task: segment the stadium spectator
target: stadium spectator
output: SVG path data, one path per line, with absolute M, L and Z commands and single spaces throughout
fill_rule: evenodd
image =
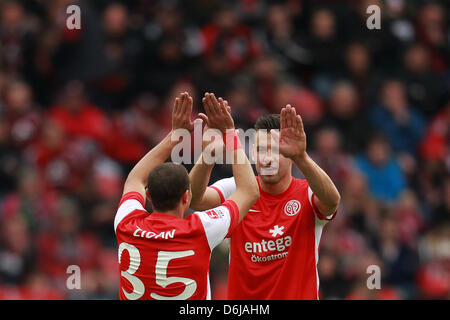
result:
M 420 7 L 417 14 L 416 27 L 417 38 L 421 41 L 421 43 L 430 50 L 431 67 L 435 72 L 444 73 L 448 71 L 449 63 L 448 57 L 450 48 L 448 43 L 445 39 L 448 31 L 445 20 L 446 12 L 442 4 L 437 2 L 430 2 L 432 3 L 427 3 Z
M 397 200 L 401 193 L 405 190 L 406 184 L 405 178 L 399 164 L 393 156 L 388 143 L 382 136 L 374 136 L 368 143 L 365 155 L 359 155 L 356 159 L 355 158 L 357 167 L 364 173 L 367 179 L 370 190 L 373 196 L 378 200 L 387 202 L 391 202 Z
M 137 84 L 135 77 L 138 71 L 138 67 L 136 61 L 141 53 L 142 47 L 142 43 L 135 33 L 130 27 L 129 14 L 127 9 L 124 5 L 117 2 L 113 2 L 106 7 L 102 16 L 102 29 L 104 40 L 100 54 L 104 57 L 104 70 L 94 82 L 96 88 L 97 100 L 102 101 L 102 105 L 115 109 L 120 108 L 127 100 L 127 94 L 132 91 Z
M 335 127 L 342 136 L 342 142 L 344 150 L 348 152 L 355 152 L 362 149 L 367 140 L 371 130 L 370 122 L 360 103 L 359 96 L 355 86 L 348 82 L 344 81 L 339 81 L 332 85 L 330 96 L 327 104 L 328 108 L 321 123 L 326 126 L 330 126 Z
M 57 206 L 51 227 L 47 232 L 40 235 L 37 240 L 37 257 L 38 269 L 53 279 L 54 285 L 63 289 L 65 287 L 67 276 L 67 267 L 71 265 L 77 265 L 83 270 L 89 270 L 99 267 L 101 247 L 97 237 L 89 232 L 80 232 L 81 222 L 81 217 L 78 203 L 66 197 L 58 200 Z
M 386 136 L 392 147 L 394 152 L 402 152 L 414 155 L 417 151 L 417 147 L 423 135 L 425 127 L 425 121 L 423 115 L 414 107 L 409 104 L 404 85 L 401 81 L 393 80 L 388 80 L 384 82 L 380 91 L 380 102 L 371 108 L 370 115 L 370 119 L 372 126 L 383 132 Z
M 328 300 L 336 300 L 342 297 L 347 295 L 348 287 L 349 282 L 345 280 L 339 267 L 339 260 L 334 254 L 321 252 L 321 255 L 319 267 L 319 273 L 321 276 L 321 280 L 320 278 L 322 289 L 320 298 Z
M 101 146 L 104 142 L 107 136 L 109 127 L 108 119 L 102 110 L 88 101 L 85 95 L 84 86 L 80 81 L 72 81 L 65 86 L 63 94 L 60 101 L 49 110 L 49 117 L 59 124 L 63 129 L 66 134 L 73 138 L 88 138 L 94 141 Z
M 207 24 L 202 28 L 203 48 L 203 56 L 209 57 L 220 52 L 224 55 L 224 62 L 227 69 L 236 72 L 242 68 L 253 58 L 257 56 L 259 49 L 258 43 L 253 39 L 252 30 L 244 24 L 240 23 L 239 19 L 234 11 L 231 7 L 225 5 L 216 11 L 211 24 Z
M 19 165 L 20 160 L 21 156 L 20 151 L 14 149 L 10 142 L 7 125 L 8 126 L 7 120 L 0 116 L 0 181 L 3 181 L 0 185 L 0 198 L 11 189 L 14 189 L 16 185 L 16 178 L 15 173 Z
M 188 32 L 183 29 L 182 18 L 181 12 L 174 8 L 165 8 L 163 7 L 155 13 L 154 20 L 146 26 L 143 36 L 145 40 L 144 44 L 143 53 L 138 63 L 139 67 L 138 74 L 143 83 L 141 84 L 137 83 L 141 90 L 149 91 L 159 97 L 164 98 L 168 91 L 178 79 L 184 76 L 193 66 L 190 65 L 190 60 L 200 54 L 201 50 L 201 44 L 199 31 L 195 30 Z
M 342 43 L 338 37 L 338 26 L 336 21 L 336 17 L 333 11 L 324 8 L 320 8 L 312 13 L 309 27 L 311 32 L 306 40 L 306 47 L 312 59 L 311 65 L 312 73 L 312 77 L 311 82 L 316 92 L 324 98 L 327 98 L 327 92 L 333 79 L 333 75 L 339 70 L 340 62 L 342 59 Z M 330 48 L 333 48 L 335 54 L 330 54 Z
M 424 159 L 435 160 L 442 162 L 446 161 L 448 159 L 450 150 L 449 149 L 448 142 L 450 123 L 450 100 L 446 106 L 437 114 L 432 118 L 428 125 L 425 136 L 420 146 L 420 154 Z
M 267 11 L 265 27 L 260 35 L 261 41 L 264 46 L 265 51 L 276 57 L 276 59 L 288 72 L 297 73 L 302 72 L 301 67 L 311 64 L 312 60 L 311 54 L 299 41 L 299 36 L 296 31 L 293 19 L 293 16 L 288 5 L 284 3 L 277 3 L 270 6 Z
M 245 83 L 237 82 L 230 90 L 227 95 L 227 100 L 233 107 L 231 111 L 235 123 L 237 128 L 242 128 L 244 129 L 251 128 L 256 121 L 265 111 L 265 110 L 258 105 L 256 96 L 251 85 Z
M 285 75 L 281 66 L 277 59 L 269 54 L 259 56 L 259 57 L 254 60 L 250 67 L 250 80 L 254 87 L 255 95 L 257 100 L 265 110 L 276 110 L 276 105 L 275 96 L 278 83 L 282 80 Z
M 2 250 L 0 250 L 0 281 L 4 284 L 23 284 L 29 271 L 32 270 L 36 261 L 36 252 L 33 243 L 32 235 L 23 217 L 18 214 L 12 214 L 1 218 L 1 236 Z
M 283 79 L 277 84 L 275 91 L 274 103 L 269 111 L 272 113 L 279 113 L 282 107 L 290 103 L 296 109 L 299 114 L 301 114 L 306 128 L 314 128 L 319 124 L 324 112 L 324 107 L 322 99 L 313 91 L 306 87 L 290 79 Z
M 411 288 L 413 285 L 415 275 L 415 271 L 418 267 L 418 256 L 414 247 L 407 246 L 399 237 L 399 227 L 400 223 L 407 223 L 406 219 L 402 220 L 390 217 L 383 218 L 379 227 L 379 235 L 380 241 L 376 244 L 376 249 L 383 262 L 383 283 L 388 285 L 395 286 L 397 289 L 406 293 L 415 294 L 415 293 Z
M 404 65 L 403 76 L 408 97 L 412 104 L 421 109 L 425 113 L 429 115 L 434 114 L 439 107 L 445 90 L 444 80 L 430 68 L 430 57 L 429 52 L 421 43 L 416 43 L 412 45 L 405 51 L 403 61 Z
M 0 5 L 0 42 L 2 49 L 0 53 L 0 59 L 2 67 L 2 71 L 10 75 L 18 76 L 22 74 L 30 76 L 33 68 L 33 59 L 35 40 L 35 36 L 36 20 L 31 19 L 27 14 L 21 2 L 14 0 L 2 1 Z
M 5 105 L 4 116 L 6 119 L 8 125 L 9 137 L 11 140 L 14 147 L 19 149 L 27 146 L 36 139 L 40 126 L 42 120 L 42 116 L 39 108 L 35 106 L 31 87 L 26 82 L 18 80 L 12 80 L 5 89 Z
M 313 140 L 313 147 L 314 152 L 311 153 L 311 156 L 318 165 L 327 173 L 340 190 L 343 187 L 353 168 L 353 161 L 351 157 L 342 151 L 342 139 L 339 131 L 331 127 L 326 127 L 317 131 L 314 139 Z

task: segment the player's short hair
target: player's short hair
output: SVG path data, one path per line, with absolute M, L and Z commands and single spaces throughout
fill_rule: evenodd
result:
M 172 163 L 163 163 L 152 170 L 148 177 L 147 188 L 154 210 L 162 212 L 175 209 L 185 191 L 189 189 L 190 185 L 188 173 L 186 169 L 183 165 Z
M 271 129 L 276 129 L 280 130 L 281 125 L 280 124 L 280 115 L 278 114 L 269 114 L 271 115 L 266 115 L 262 116 L 256 121 L 255 125 L 255 129 L 257 130 L 266 129 L 269 133 Z

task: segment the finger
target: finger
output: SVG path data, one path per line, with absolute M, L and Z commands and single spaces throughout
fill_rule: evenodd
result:
M 183 112 L 188 115 L 186 116 L 190 118 L 192 112 L 193 102 L 193 101 L 192 97 L 186 92 L 185 105 Z
M 193 105 L 193 99 L 190 95 L 188 98 L 188 112 L 192 113 Z
M 304 127 L 302 119 L 303 118 L 299 115 L 296 116 L 297 127 L 300 132 L 303 132 L 304 131 Z
M 295 108 L 290 105 L 289 114 L 290 114 L 288 119 L 290 119 L 290 127 L 294 128 L 295 126 L 295 121 L 296 113 Z
M 209 99 L 209 94 L 207 93 L 205 93 L 205 97 L 202 100 L 205 112 L 207 113 L 205 114 L 210 114 L 211 110 L 210 112 Z
M 198 116 L 204 123 L 209 126 L 209 119 L 207 115 L 203 113 L 199 113 Z
M 176 115 L 179 113 L 180 103 L 180 98 L 177 97 L 175 100 L 175 102 L 173 110 L 173 114 Z
M 181 96 L 180 107 L 180 114 L 183 116 L 185 116 L 187 107 L 186 103 L 187 97 L 185 93 L 181 93 L 180 98 Z
M 286 107 L 286 115 L 285 119 L 286 123 L 286 128 L 291 128 L 292 126 L 292 118 L 291 107 L 292 106 L 288 105 Z
M 228 104 L 228 101 L 227 100 L 223 100 L 224 105 L 227 111 L 227 112 L 231 114 L 231 108 Z
M 295 118 L 297 114 L 296 113 L 296 108 L 294 107 L 291 108 L 292 118 L 294 119 Z
M 284 106 L 284 108 L 282 108 L 281 113 L 281 117 L 280 122 L 281 120 L 280 126 L 281 124 L 281 129 L 287 128 L 287 110 Z
M 220 97 L 218 100 L 219 105 L 220 109 L 220 110 L 223 114 L 227 114 L 227 109 L 225 105 L 224 100 Z
M 278 144 L 278 143 L 280 139 L 280 131 L 275 129 L 271 129 L 270 131 L 271 137 L 270 135 L 271 142 L 272 140 Z
M 205 96 L 206 102 L 208 108 L 208 112 L 207 115 L 209 116 L 214 114 L 214 107 L 212 101 L 212 95 L 211 93 L 207 93 Z
M 189 97 L 188 100 L 188 111 L 190 115 L 192 115 L 193 109 L 193 99 L 190 95 Z
M 220 113 L 220 107 L 218 102 L 213 92 L 212 94 L 211 92 L 210 97 L 210 101 L 212 110 L 216 115 Z
M 280 134 L 278 130 L 274 129 L 272 129 L 271 128 L 270 133 L 274 135 L 275 138 L 279 137 Z
M 296 110 L 293 106 L 290 110 L 291 114 L 292 126 L 295 131 L 296 125 Z
M 201 122 L 200 125 L 201 127 L 201 123 L 204 122 L 200 119 L 199 119 L 194 120 L 196 119 L 193 120 L 195 121 L 192 121 L 190 116 L 188 116 L 188 120 L 186 121 L 188 121 L 187 128 L 190 132 L 193 130 L 194 130 L 194 125 L 196 125 L 196 122 L 195 123 L 196 120 L 198 121 L 197 122 Z

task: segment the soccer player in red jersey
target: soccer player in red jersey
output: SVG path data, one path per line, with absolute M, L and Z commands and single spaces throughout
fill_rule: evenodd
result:
M 306 153 L 306 137 L 301 118 L 292 106 L 288 105 L 281 110 L 281 115 L 271 115 L 260 118 L 255 125 L 256 133 L 256 141 L 253 151 L 256 156 L 256 167 L 260 192 L 260 197 L 243 220 L 230 236 L 230 258 L 228 284 L 228 299 L 318 299 L 319 281 L 317 268 L 320 241 L 324 225 L 335 217 L 340 200 L 339 192 L 329 177 Z M 191 207 L 202 211 L 217 206 L 224 202 L 235 189 L 235 180 L 231 178 L 220 180 L 209 187 L 207 186 L 213 165 L 196 163 L 190 174 L 191 181 L 197 181 L 193 185 Z M 307 179 L 297 179 L 292 176 L 292 164 L 296 164 Z
M 184 92 L 175 102 L 172 118 L 172 131 L 161 142 L 142 158 L 130 172 L 125 182 L 123 194 L 114 222 L 114 227 L 118 243 L 118 257 L 120 272 L 120 299 L 136 300 L 143 299 L 210 299 L 209 272 L 211 251 L 235 228 L 259 196 L 258 186 L 251 166 L 242 148 L 237 144 L 228 149 L 231 155 L 244 160 L 233 165 L 233 173 L 236 183 L 235 192 L 228 199 L 213 209 L 202 212 L 196 212 L 185 217 L 190 204 L 191 194 L 188 173 L 184 167 L 177 164 L 164 162 L 171 154 L 172 149 L 178 142 L 173 131 L 180 129 L 193 130 L 193 124 L 190 119 L 192 108 L 192 98 Z M 234 129 L 234 123 L 227 105 L 222 103 L 215 108 L 209 109 L 205 112 L 210 120 L 209 126 L 225 133 L 227 129 Z M 154 212 L 150 214 L 145 210 L 145 200 L 147 195 L 151 200 Z

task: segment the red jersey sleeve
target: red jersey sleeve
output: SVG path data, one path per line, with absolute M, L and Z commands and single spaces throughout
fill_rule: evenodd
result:
M 330 221 L 334 219 L 337 213 L 337 210 L 332 214 L 328 216 L 324 216 L 322 215 L 317 207 L 314 202 L 315 195 L 310 187 L 308 185 L 308 197 L 309 201 L 314 213 L 318 219 L 326 221 Z

